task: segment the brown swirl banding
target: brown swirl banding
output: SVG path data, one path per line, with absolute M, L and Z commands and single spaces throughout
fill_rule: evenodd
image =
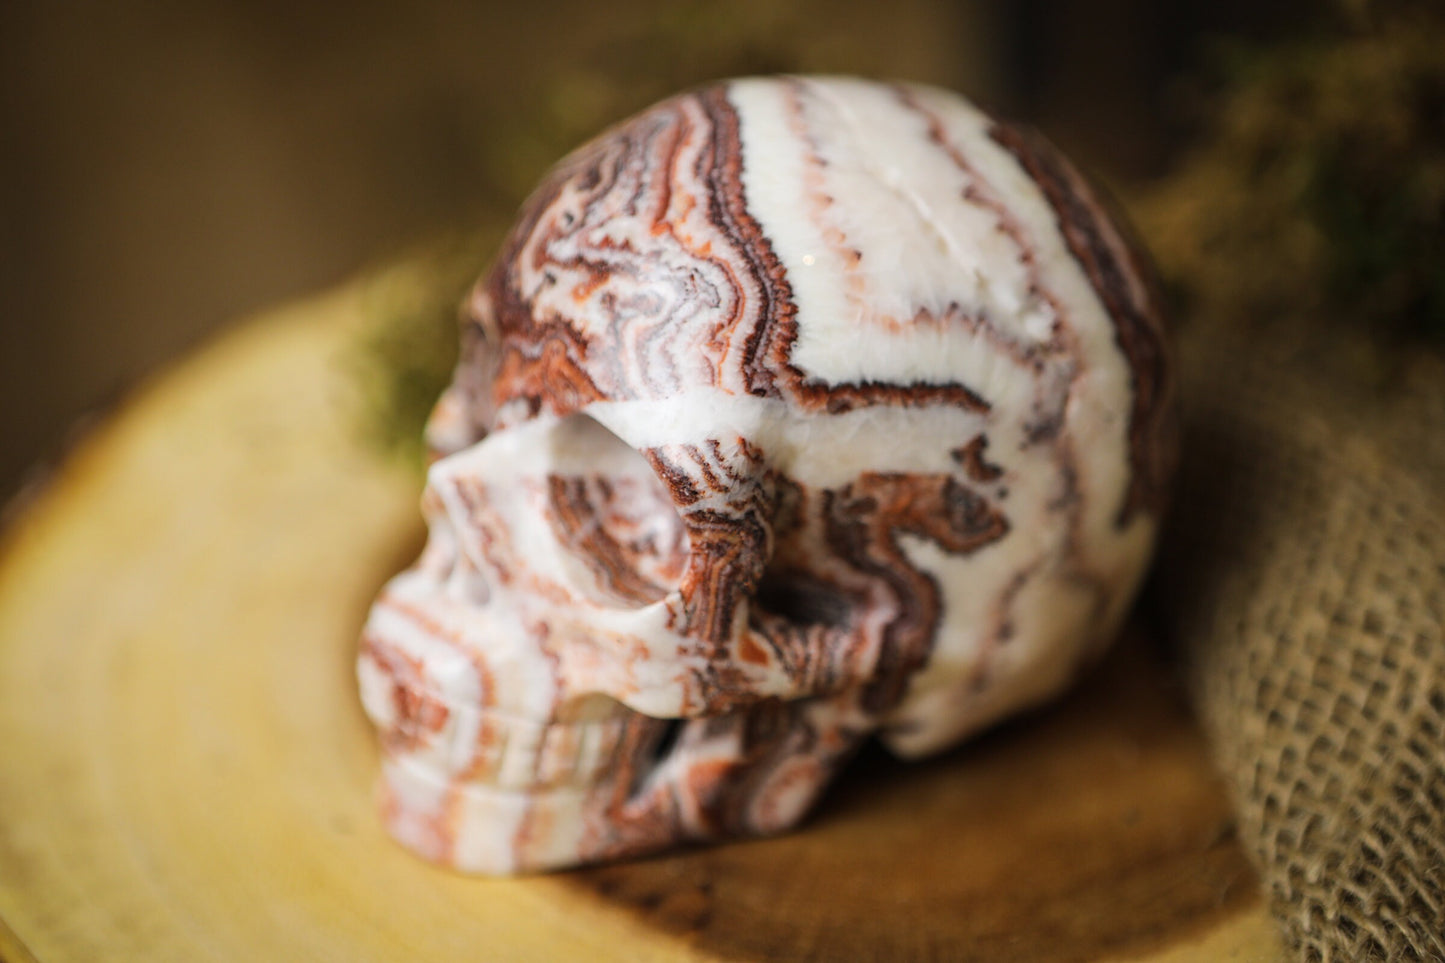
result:
M 496 694 L 496 681 L 485 657 L 464 641 L 460 632 L 454 627 L 443 624 L 425 605 L 404 599 L 389 591 L 384 591 L 378 602 L 411 622 L 429 638 L 442 642 L 471 665 L 481 694 L 480 706 L 488 706 Z M 386 670 L 396 685 L 417 689 L 423 693 L 432 691 L 424 677 L 412 675 L 404 671 L 398 674 L 395 669 L 409 660 L 390 646 L 368 634 L 365 651 L 377 660 L 378 665 Z M 382 656 L 392 652 L 403 661 L 398 663 Z M 438 697 L 442 705 L 446 703 Z
M 430 745 L 445 727 L 450 716 L 450 708 L 425 685 L 426 671 L 420 658 L 406 655 L 391 647 L 380 643 L 371 634 L 362 637 L 360 652 L 363 658 L 370 658 L 391 682 L 389 695 L 392 705 L 392 724 L 379 733 L 384 750 L 394 753 L 413 751 Z
M 830 700 L 838 705 L 763 700 L 744 710 L 681 723 L 672 760 L 691 758 L 689 765 L 666 765 L 658 771 L 633 773 L 641 778 L 629 797 L 621 795 L 626 783 L 619 779 L 588 821 L 582 849 L 588 859 L 611 859 L 645 854 L 681 841 L 699 841 L 775 832 L 787 828 L 798 815 L 792 808 L 775 809 L 768 804 L 794 786 L 776 784 L 799 768 L 805 770 L 794 779 L 806 809 L 862 741 L 867 732 L 849 725 L 852 694 Z
M 988 440 L 986 435 L 980 434 L 965 445 L 953 450 L 951 456 L 965 471 L 969 478 L 976 482 L 986 483 L 998 480 L 1004 473 L 1001 467 L 987 460 L 986 455 Z
M 949 405 L 986 413 L 990 408 L 988 402 L 970 388 L 958 382 L 893 384 L 870 380 L 830 383 L 809 376 L 792 361 L 792 351 L 798 336 L 797 308 L 783 267 L 760 225 L 748 210 L 742 176 L 742 152 L 736 113 L 726 99 L 726 87 L 719 86 L 706 92 L 718 130 L 717 141 L 728 145 L 715 177 L 722 188 L 716 196 L 734 238 L 748 254 L 749 261 L 757 266 L 755 277 L 765 293 L 763 304 L 773 309 L 762 313 L 742 369 L 751 394 L 767 397 L 787 397 L 806 410 L 837 414 L 868 406 L 922 407 L 932 405 Z M 787 84 L 792 110 L 797 114 L 802 84 L 792 80 Z M 815 154 L 810 159 L 814 169 L 827 163 Z M 842 247 L 847 242 L 840 235 L 833 240 Z M 856 266 L 860 255 L 848 259 Z
M 687 540 L 684 528 L 673 509 L 671 501 L 660 497 L 653 487 L 641 484 L 635 480 L 551 475 L 547 478 L 549 503 L 548 521 L 558 542 L 586 566 L 600 588 L 617 601 L 639 606 L 661 600 L 680 577 L 687 554 Z M 658 522 L 675 521 L 665 533 L 656 530 Z
M 492 393 L 498 409 L 523 404 L 522 418 L 543 409 L 566 415 L 599 398 L 665 398 L 688 384 L 711 384 L 761 397 L 786 398 L 805 410 L 841 413 L 871 405 L 910 407 L 949 405 L 986 413 L 990 403 L 960 382 L 891 384 L 869 379 L 831 383 L 810 376 L 791 361 L 797 335 L 797 309 L 786 271 L 748 206 L 743 180 L 743 154 L 737 114 L 721 84 L 659 105 L 641 120 L 602 136 L 570 157 L 528 201 L 484 288 L 492 315 L 480 327 L 496 330 L 498 342 Z M 523 268 L 541 277 L 543 287 L 557 283 L 564 272 L 582 278 L 571 287 L 572 315 L 542 312 L 536 302 L 541 289 L 523 291 Z M 634 221 L 640 231 L 630 243 L 588 232 L 607 216 Z M 608 350 L 597 351 L 587 325 L 604 328 Z M 570 244 L 579 248 L 574 256 L 558 253 Z M 579 312 L 600 314 L 583 323 Z M 704 224 L 686 223 L 704 215 Z
M 712 646 L 706 654 L 709 663 L 703 699 L 709 711 L 717 711 L 743 687 L 745 681 L 724 669 L 732 654 L 722 642 L 731 638 L 737 609 L 755 589 L 766 560 L 771 556 L 774 540 L 772 521 L 776 500 L 759 448 L 738 438 L 730 458 L 716 438 L 703 445 L 670 445 L 647 450 L 648 461 L 669 489 L 686 528 L 690 554 L 687 569 L 678 586 L 681 601 L 674 620 L 673 630 Z
M 492 505 L 487 484 L 474 477 L 461 477 L 454 480 L 451 492 L 465 512 L 465 524 L 458 523 L 458 528 L 467 532 L 473 537 L 465 542 L 465 550 L 485 561 L 488 577 L 510 591 L 522 591 L 560 607 L 574 606 L 578 601 L 568 588 L 536 569 L 521 562 L 524 550 L 520 552 L 504 519 L 497 514 Z M 545 498 L 545 492 L 536 493 L 538 498 Z
M 1111 225 L 1123 220 L 1109 217 L 1098 193 L 1040 134 L 1019 126 L 997 123 L 989 130 L 992 138 L 1013 155 L 1042 190 L 1052 209 L 1070 252 L 1085 273 L 1112 320 L 1116 343 L 1128 362 L 1132 386 L 1132 402 L 1129 423 L 1129 455 L 1131 474 L 1127 495 L 1116 517 L 1121 528 L 1139 511 L 1157 515 L 1163 510 L 1176 444 L 1166 342 L 1149 269 L 1136 246 L 1123 239 Z
M 766 549 L 771 538 L 770 527 L 761 505 L 756 504 L 726 511 L 704 510 L 685 513 L 692 550 L 689 568 L 680 585 L 681 617 L 674 625 L 676 631 L 700 643 L 706 664 L 697 678 L 699 705 L 690 706 L 687 715 L 714 714 L 750 701 L 752 685 L 742 666 L 735 659 L 731 644 L 737 612 L 755 590 L 767 556 Z
M 686 385 L 718 384 L 733 335 L 756 305 L 736 250 L 711 222 L 695 223 L 705 206 L 709 125 L 695 98 L 675 98 L 578 151 L 526 204 L 522 218 L 489 281 L 508 355 L 493 391 L 501 399 L 528 397 L 563 415 L 605 392 L 612 399 L 669 397 Z M 573 281 L 565 297 L 547 290 L 565 277 Z M 563 391 L 542 395 L 533 388 L 539 385 L 559 385 Z M 558 341 L 561 350 L 547 351 L 540 343 Z M 629 227 L 621 236 L 608 231 L 620 223 Z M 608 349 L 593 350 L 599 338 Z
M 941 612 L 940 590 L 933 577 L 913 566 L 899 542 L 899 535 L 908 534 L 928 539 L 950 554 L 969 554 L 1004 536 L 1009 530 L 1007 519 L 984 499 L 948 475 L 914 475 L 895 473 L 867 473 L 852 484 L 826 498 L 828 544 L 837 553 L 890 588 L 896 615 L 887 626 L 863 706 L 878 713 L 894 706 L 903 695 L 910 675 L 925 663 L 932 649 Z
M 721 456 L 721 445 L 706 446 L 671 446 L 648 451 L 649 460 L 682 508 L 692 556 L 679 586 L 682 603 L 674 629 L 707 645 L 695 712 L 717 713 L 750 697 L 748 666 L 769 666 L 786 674 L 799 694 L 827 694 L 879 670 L 892 681 L 872 697 L 872 707 L 900 698 L 908 675 L 928 660 L 942 606 L 937 585 L 908 559 L 897 540 L 904 533 L 928 539 L 950 554 L 969 554 L 1004 536 L 1010 528 L 1003 513 L 951 475 L 869 473 L 839 490 L 813 492 L 751 463 L 744 470 Z M 854 613 L 882 607 L 896 613 L 868 645 Z M 738 608 L 749 604 L 750 629 L 731 647 Z M 879 666 L 858 664 L 875 652 Z M 786 557 L 774 557 L 774 545 L 784 548 Z M 977 469 L 987 475 L 986 461 Z

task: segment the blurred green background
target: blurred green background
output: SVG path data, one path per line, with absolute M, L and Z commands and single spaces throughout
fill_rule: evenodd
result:
M 1137 208 L 1181 303 L 1267 313 L 1306 286 L 1328 304 L 1362 305 L 1386 326 L 1445 310 L 1438 235 L 1445 103 L 1437 16 L 1430 5 L 1360 3 L 1114 0 L 760 2 L 468 3 L 449 0 L 293 4 L 269 0 L 140 0 L 124 3 L 12 1 L 0 6 L 0 432 L 0 499 L 16 490 L 30 465 L 61 448 L 67 428 L 224 323 L 263 306 L 321 288 L 442 234 L 484 239 L 500 228 L 544 168 L 596 129 L 676 89 L 718 76 L 783 70 L 845 72 L 947 85 L 1010 117 L 1034 123 Z M 1257 264 L 1255 282 L 1232 285 L 1241 258 Z M 1399 77 L 1411 69 L 1426 78 L 1401 93 Z

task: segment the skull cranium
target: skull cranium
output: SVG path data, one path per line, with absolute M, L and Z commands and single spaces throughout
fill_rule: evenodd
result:
M 637 854 L 691 841 L 779 831 L 796 823 L 863 739 L 875 735 L 902 756 L 927 755 L 1060 690 L 1116 630 L 1149 556 L 1173 453 L 1164 334 L 1132 251 L 1081 178 L 1045 144 L 938 90 L 841 79 L 785 78 L 722 82 L 667 101 L 604 134 L 560 163 L 527 203 L 500 256 L 467 303 L 461 362 L 427 429 L 435 457 L 423 502 L 431 539 L 417 564 L 387 585 L 367 622 L 359 664 L 363 703 L 382 735 L 384 815 L 392 834 L 422 855 L 470 872 L 529 871 Z

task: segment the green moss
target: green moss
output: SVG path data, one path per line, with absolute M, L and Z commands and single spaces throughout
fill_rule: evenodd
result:
M 459 306 L 498 242 L 500 230 L 491 228 L 465 238 L 451 238 L 368 278 L 361 295 L 364 320 L 359 338 L 343 359 L 356 387 L 356 423 L 367 447 L 419 469 L 424 465 L 422 430 L 429 412 L 448 381 L 456 359 Z
M 1445 55 L 1445 18 L 1432 6 L 1409 4 L 1355 6 L 1330 32 L 1279 48 L 1232 56 L 1208 138 L 1139 207 L 1140 219 L 1172 289 L 1184 293 L 1192 311 L 1219 321 L 1260 324 L 1308 317 L 1366 330 L 1383 342 L 1422 341 L 1445 345 Z M 1315 336 L 1329 338 L 1329 327 L 1321 327 Z

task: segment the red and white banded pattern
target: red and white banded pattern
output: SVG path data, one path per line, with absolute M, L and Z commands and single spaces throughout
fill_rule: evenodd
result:
M 603 134 L 562 161 L 527 202 L 500 255 L 469 300 L 460 364 L 429 428 L 435 456 L 423 505 L 432 535 L 422 559 L 383 590 L 365 629 L 359 666 L 363 703 L 382 735 L 384 812 L 393 835 L 425 856 L 470 872 L 523 872 L 643 853 L 690 841 L 783 830 L 801 818 L 854 748 L 872 734 L 906 757 L 933 752 L 1060 690 L 1115 632 L 1149 557 L 1174 453 L 1170 368 L 1156 306 L 1134 253 L 1086 183 L 1045 143 L 940 90 L 836 78 L 777 78 L 720 83 L 667 101 Z

